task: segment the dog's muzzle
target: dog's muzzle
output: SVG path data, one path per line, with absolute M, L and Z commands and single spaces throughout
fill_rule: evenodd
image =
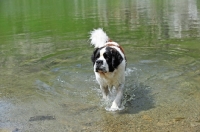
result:
M 94 63 L 96 63 L 96 72 L 102 72 L 106 73 L 107 72 L 105 67 L 103 65 L 103 60 L 98 60 Z

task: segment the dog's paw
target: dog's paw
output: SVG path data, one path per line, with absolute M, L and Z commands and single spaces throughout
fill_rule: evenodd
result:
M 105 109 L 108 111 L 120 111 L 124 109 L 125 107 L 124 106 L 120 107 L 118 107 L 118 106 L 114 101 L 112 105 L 110 108 L 106 107 Z

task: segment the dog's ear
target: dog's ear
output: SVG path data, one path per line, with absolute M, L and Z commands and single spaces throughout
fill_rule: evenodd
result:
M 121 62 L 123 61 L 123 57 L 121 55 L 117 50 L 113 49 L 112 50 L 112 66 L 116 69 Z
M 92 57 L 91 55 L 91 60 L 93 63 L 93 67 L 95 63 L 95 62 L 98 57 L 99 48 L 96 48 L 93 52 Z

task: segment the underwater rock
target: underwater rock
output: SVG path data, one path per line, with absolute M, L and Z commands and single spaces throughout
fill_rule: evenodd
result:
M 30 117 L 29 121 L 37 121 L 50 120 L 55 120 L 56 119 L 55 116 L 52 116 L 49 115 L 45 116 L 38 116 Z

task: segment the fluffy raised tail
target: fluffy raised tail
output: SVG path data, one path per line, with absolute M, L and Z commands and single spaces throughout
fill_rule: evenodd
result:
M 94 45 L 95 48 L 99 48 L 104 46 L 105 44 L 109 39 L 109 38 L 105 32 L 100 28 L 96 29 L 95 29 L 92 31 L 90 33 L 91 37 L 90 35 L 91 44 Z

